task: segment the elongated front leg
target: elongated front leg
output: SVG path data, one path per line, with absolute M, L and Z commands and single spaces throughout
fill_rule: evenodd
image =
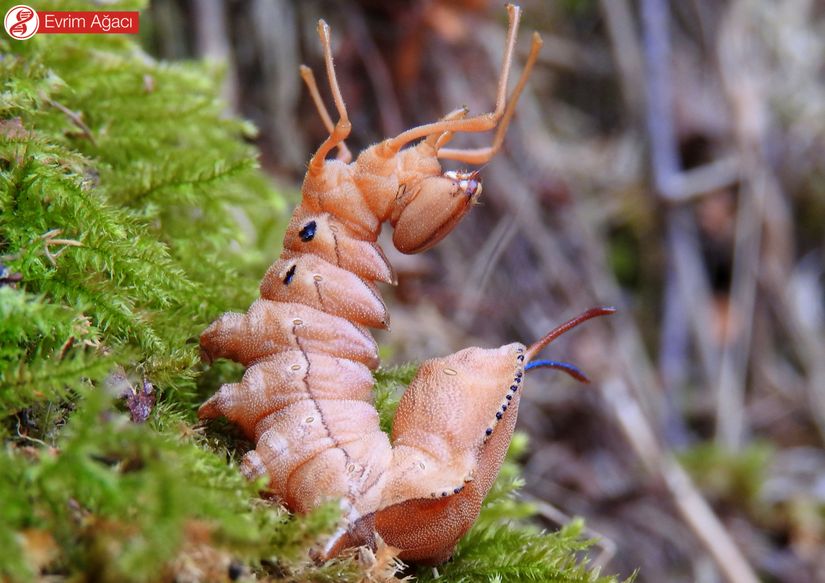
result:
M 339 118 L 327 139 L 323 142 L 310 161 L 308 173 L 312 175 L 321 174 L 327 154 L 334 148 L 339 146 L 348 137 L 352 127 L 340 90 L 335 73 L 331 48 L 330 29 L 324 20 L 320 20 L 318 26 L 318 32 L 322 45 L 328 79 Z
M 530 52 L 519 80 L 508 100 L 506 109 L 497 130 L 492 144 L 487 147 L 472 149 L 450 149 L 440 147 L 447 143 L 439 140 L 437 154 L 438 158 L 454 160 L 469 164 L 478 165 L 487 163 L 499 152 L 520 96 L 533 69 L 543 42 L 538 34 L 534 32 Z
M 442 134 L 434 133 L 428 136 L 425 141 L 428 145 L 437 151 L 439 148 L 447 143 L 452 139 L 454 132 L 443 132 Z M 447 113 L 440 121 L 446 121 L 465 118 L 468 112 L 468 108 L 462 107 Z
M 446 132 L 482 132 L 494 129 L 504 114 L 505 110 L 508 81 L 521 13 L 521 9 L 517 6 L 508 3 L 507 7 L 509 20 L 509 24 L 504 58 L 498 84 L 495 108 L 493 112 L 467 118 L 455 119 L 445 119 L 413 128 L 383 142 L 379 146 L 378 150 L 379 154 L 387 158 L 394 156 L 406 145 L 418 139 L 436 134 L 440 135 Z
M 321 97 L 313 71 L 305 65 L 301 65 L 299 69 L 300 74 L 306 85 L 318 113 L 321 118 L 324 125 L 331 136 L 334 132 L 334 125 Z M 352 159 L 352 155 L 350 151 L 343 140 L 337 145 L 338 151 L 336 159 L 348 164 Z

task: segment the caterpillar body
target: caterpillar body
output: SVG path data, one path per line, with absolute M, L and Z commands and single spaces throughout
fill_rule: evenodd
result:
M 199 410 L 200 419 L 224 416 L 239 426 L 257 445 L 242 459 L 242 471 L 250 478 L 268 476 L 270 488 L 292 512 L 307 512 L 330 499 L 340 499 L 347 523 L 326 545 L 321 558 L 333 557 L 345 548 L 374 543 L 376 532 L 406 560 L 434 565 L 449 559 L 456 544 L 477 518 L 482 502 L 497 475 L 512 436 L 526 367 L 549 366 L 584 378 L 572 365 L 550 361 L 529 362 L 553 338 L 581 321 L 612 311 L 606 308 L 593 309 L 557 329 L 529 348 L 516 342 L 496 349 L 468 348 L 452 355 L 424 362 L 399 403 L 390 437 L 380 430 L 378 413 L 372 404 L 373 370 L 379 365 L 377 346 L 367 328 L 387 328 L 390 316 L 375 283 L 395 283 L 394 271 L 376 242 L 383 222 L 393 225 L 393 245 L 404 253 L 417 253 L 432 247 L 451 231 L 478 198 L 482 189 L 476 172 L 442 172 L 440 158 L 482 165 L 496 154 L 542 43 L 537 33 L 517 85 L 508 99 L 506 87 L 521 10 L 510 4 L 508 36 L 494 112 L 470 118 L 462 107 L 434 123 L 417 127 L 368 148 L 353 162 L 344 142 L 351 127 L 335 76 L 328 26 L 322 21 L 318 24 L 327 73 L 339 118 L 334 126 L 322 102 L 310 69 L 300 69 L 330 135 L 311 158 L 302 188 L 302 199 L 287 227 L 281 257 L 269 268 L 260 286 L 260 296 L 244 314 L 225 313 L 202 332 L 201 347 L 205 361 L 226 357 L 248 367 L 240 382 L 222 386 Z M 485 131 L 497 129 L 492 146 L 474 150 L 444 148 L 455 133 Z M 336 160 L 326 158 L 337 147 Z

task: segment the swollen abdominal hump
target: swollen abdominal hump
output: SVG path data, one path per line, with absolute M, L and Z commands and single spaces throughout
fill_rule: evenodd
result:
M 225 313 L 215 321 L 201 334 L 200 341 L 202 356 L 208 363 L 220 358 L 227 358 L 238 361 L 238 354 L 243 351 L 245 336 L 243 329 L 246 319 L 244 314 L 234 313 Z

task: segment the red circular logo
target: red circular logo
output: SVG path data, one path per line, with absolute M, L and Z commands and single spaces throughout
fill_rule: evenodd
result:
M 37 12 L 32 8 L 26 5 L 16 5 L 8 10 L 5 16 L 4 25 L 6 32 L 13 38 L 19 40 L 25 40 L 30 38 L 37 33 L 39 26 L 39 18 Z

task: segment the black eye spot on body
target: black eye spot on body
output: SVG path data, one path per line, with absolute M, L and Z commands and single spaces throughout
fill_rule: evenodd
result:
M 303 242 L 307 242 L 311 241 L 314 237 L 316 233 L 317 225 L 316 221 L 312 220 L 305 225 L 299 232 L 299 237 Z
M 289 269 L 286 274 L 286 275 L 283 280 L 284 285 L 289 285 L 293 279 L 296 271 L 296 266 L 294 263 Z

